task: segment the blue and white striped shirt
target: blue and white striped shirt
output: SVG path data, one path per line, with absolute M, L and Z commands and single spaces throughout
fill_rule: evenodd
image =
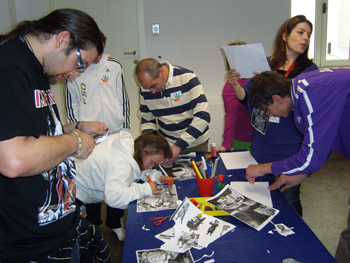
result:
M 161 63 L 169 65 L 169 73 L 168 82 L 164 91 L 153 94 L 148 90 L 141 88 L 140 93 L 140 105 L 141 128 L 142 132 L 149 130 L 156 130 L 158 121 L 158 130 L 168 141 L 170 145 L 177 145 L 183 150 L 189 147 L 194 147 L 208 141 L 210 137 L 209 130 L 210 115 L 208 101 L 203 91 L 202 86 L 196 75 L 193 71 L 179 66 L 173 66 L 166 61 Z

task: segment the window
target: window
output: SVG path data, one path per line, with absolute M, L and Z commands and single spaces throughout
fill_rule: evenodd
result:
M 303 14 L 313 23 L 314 27 L 313 36 L 310 43 L 309 53 L 309 57 L 314 59 L 315 63 L 320 67 L 335 66 L 350 66 L 350 18 L 349 14 L 350 10 L 350 0 L 291 0 L 291 16 Z

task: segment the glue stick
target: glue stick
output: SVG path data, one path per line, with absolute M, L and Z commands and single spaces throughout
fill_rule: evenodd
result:
M 212 143 L 211 145 L 212 153 L 212 157 L 215 158 L 216 158 L 216 143 Z

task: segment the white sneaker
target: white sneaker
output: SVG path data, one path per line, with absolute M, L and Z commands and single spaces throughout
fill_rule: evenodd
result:
M 124 241 L 125 237 L 125 230 L 122 226 L 121 228 L 116 228 L 112 229 L 113 231 L 117 236 L 119 240 L 120 241 Z

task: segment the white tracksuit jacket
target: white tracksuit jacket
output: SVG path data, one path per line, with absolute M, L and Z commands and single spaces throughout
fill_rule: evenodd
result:
M 124 130 L 119 133 L 109 135 L 108 139 L 97 145 L 92 153 L 88 158 L 83 160 L 79 159 L 76 160 L 76 170 L 77 168 L 76 183 L 77 190 L 76 197 L 85 203 L 98 203 L 103 201 L 112 208 L 126 209 L 129 203 L 133 201 L 153 194 L 150 185 L 146 183 L 141 184 L 134 181 L 141 179 L 147 183 L 146 173 L 149 173 L 152 180 L 160 184 L 159 178 L 162 174 L 157 170 L 147 170 L 141 171 L 137 163 L 133 157 L 134 147 L 134 140 L 130 134 Z
M 121 65 L 118 61 L 112 58 L 107 54 L 104 53 L 99 63 L 90 65 L 85 72 L 80 74 L 75 80 L 66 80 L 66 110 L 68 123 L 73 123 L 79 121 L 100 121 L 105 123 L 112 133 L 130 129 L 130 108 L 128 96 L 124 83 L 123 72 Z

